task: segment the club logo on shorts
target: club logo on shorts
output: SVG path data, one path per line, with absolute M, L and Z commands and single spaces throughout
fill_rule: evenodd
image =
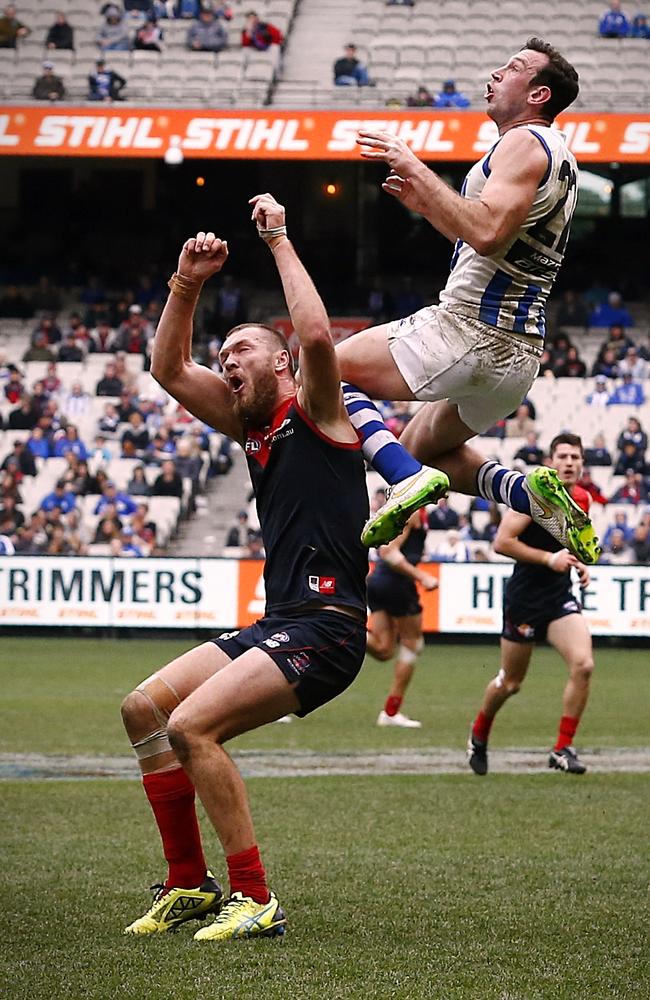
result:
M 292 656 L 287 658 L 287 663 L 297 675 L 301 675 L 307 670 L 311 662 L 309 654 L 304 651 L 302 651 Z
M 285 632 L 279 632 L 272 634 L 271 639 L 275 640 L 279 643 L 286 643 L 290 641 L 290 636 Z
M 329 577 L 309 576 L 309 589 L 321 594 L 334 595 L 336 592 L 336 579 L 333 577 Z
M 535 628 L 527 624 L 523 623 L 523 624 L 516 626 L 516 630 L 523 638 L 530 639 L 534 638 L 535 632 Z
M 278 648 L 280 644 L 279 642 L 272 638 L 264 639 L 262 644 L 270 648 Z
M 219 635 L 218 639 L 224 640 L 228 640 L 233 638 L 238 635 L 240 630 L 234 630 L 236 631 L 225 632 Z
M 563 610 L 569 612 L 579 612 L 580 609 L 576 601 L 573 600 L 569 600 L 562 605 Z

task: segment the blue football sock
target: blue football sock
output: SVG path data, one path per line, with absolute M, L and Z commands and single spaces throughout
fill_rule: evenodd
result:
M 488 500 L 504 504 L 519 513 L 531 516 L 530 500 L 524 488 L 525 476 L 520 473 L 507 469 L 495 462 L 489 461 L 482 465 L 478 472 L 477 479 L 478 494 Z
M 389 485 L 393 485 L 421 471 L 422 465 L 399 443 L 397 439 L 386 426 L 380 412 L 370 399 L 353 385 L 342 383 L 344 401 L 349 417 L 361 440 L 364 457 Z

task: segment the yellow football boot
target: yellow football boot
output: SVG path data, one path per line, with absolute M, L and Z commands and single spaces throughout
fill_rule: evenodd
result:
M 285 934 L 286 918 L 275 894 L 271 892 L 269 902 L 261 904 L 239 892 L 234 892 L 224 903 L 214 921 L 201 929 L 193 936 L 196 941 L 218 941 L 249 938 L 257 936 L 271 937 Z
M 173 931 L 186 921 L 195 919 L 202 920 L 219 908 L 223 895 L 221 888 L 208 870 L 204 881 L 197 889 L 173 887 L 167 890 L 161 883 L 151 887 L 155 894 L 152 906 L 145 914 L 126 927 L 124 933 L 128 935 L 142 935 Z

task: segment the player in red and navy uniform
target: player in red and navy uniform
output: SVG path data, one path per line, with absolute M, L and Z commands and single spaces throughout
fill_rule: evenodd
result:
M 197 932 L 195 940 L 212 941 L 284 933 L 286 918 L 275 895 L 269 890 L 257 844 L 245 786 L 236 766 L 222 746 L 227 740 L 291 713 L 303 716 L 342 692 L 356 677 L 365 655 L 367 554 L 359 539 L 368 511 L 365 468 L 358 439 L 343 404 L 337 359 L 324 306 L 286 234 L 283 208 L 268 194 L 251 199 L 257 230 L 272 250 L 300 347 L 301 384 L 297 384 L 286 339 L 271 327 L 248 323 L 229 331 L 220 353 L 223 376 L 193 362 L 191 354 L 192 321 L 203 282 L 221 269 L 228 255 L 227 244 L 208 231 L 185 242 L 155 338 L 151 373 L 169 393 L 198 418 L 239 442 L 244 447 L 256 496 L 265 552 L 266 609 L 264 617 L 249 628 L 224 634 L 189 651 L 145 680 L 123 703 L 123 720 L 142 769 L 144 787 L 160 832 L 169 870 L 148 912 L 128 926 L 126 934 L 147 934 L 173 929 L 185 920 L 217 913 L 215 920 Z M 195 788 L 218 835 L 226 857 L 230 887 L 227 900 L 206 866 L 194 804 Z
M 556 742 L 549 755 L 549 767 L 573 774 L 583 774 L 586 769 L 573 747 L 573 740 L 588 699 L 593 660 L 591 635 L 573 591 L 571 573 L 575 568 L 582 590 L 589 585 L 588 569 L 528 516 L 509 510 L 502 520 L 494 542 L 495 551 L 515 559 L 515 568 L 505 590 L 501 650 L 501 667 L 496 677 L 487 686 L 481 708 L 471 727 L 467 750 L 469 763 L 475 774 L 484 775 L 488 770 L 487 751 L 488 739 L 494 717 L 506 700 L 518 691 L 526 675 L 535 643 L 548 639 L 566 662 L 569 674 L 563 697 L 563 710 Z M 588 513 L 591 498 L 587 492 L 576 484 L 583 472 L 583 446 L 579 436 L 563 432 L 554 438 L 550 447 L 550 464 L 579 506 Z
M 438 585 L 436 578 L 418 567 L 422 558 L 427 531 L 426 512 L 418 509 L 409 519 L 402 533 L 395 539 L 378 550 L 380 558 L 368 581 L 368 605 L 371 613 L 370 617 L 367 653 L 382 661 L 387 661 L 397 654 L 391 688 L 377 719 L 377 725 L 407 728 L 420 728 L 421 724 L 401 711 L 402 702 L 413 675 L 418 657 L 424 645 L 422 626 L 422 609 L 416 584 L 420 584 L 425 590 L 435 590 Z

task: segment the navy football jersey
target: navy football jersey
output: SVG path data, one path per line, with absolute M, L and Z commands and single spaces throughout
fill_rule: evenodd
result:
M 367 551 L 360 541 L 361 532 L 368 517 L 368 500 L 364 462 L 359 443 L 340 443 L 329 438 L 312 422 L 293 396 L 276 409 L 269 427 L 247 430 L 245 444 L 246 457 L 255 495 L 266 556 L 264 572 L 267 615 L 294 610 L 309 603 L 349 606 L 366 612 Z

